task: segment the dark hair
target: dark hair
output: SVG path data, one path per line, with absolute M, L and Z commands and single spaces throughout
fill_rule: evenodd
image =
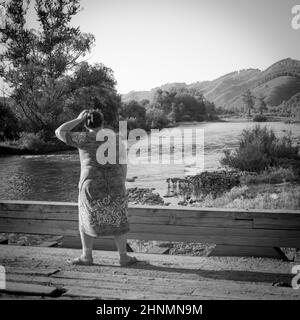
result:
M 93 129 L 101 127 L 103 125 L 104 119 L 102 112 L 99 110 L 89 110 L 87 117 L 85 121 L 85 124 L 88 129 Z

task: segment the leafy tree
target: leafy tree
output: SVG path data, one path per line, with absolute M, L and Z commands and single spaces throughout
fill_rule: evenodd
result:
M 130 119 L 134 119 L 135 123 L 134 127 L 145 128 L 146 124 L 146 109 L 138 102 L 134 100 L 131 101 L 123 104 L 121 111 L 121 116 L 126 120 Z M 131 129 L 133 128 L 128 128 Z
M 69 77 L 67 84 L 69 92 L 68 98 L 65 102 L 64 112 L 61 116 L 61 122 L 68 113 L 68 118 L 78 114 L 83 108 L 92 109 L 98 109 L 102 111 L 106 124 L 107 124 L 117 129 L 118 115 L 121 102 L 120 101 L 120 97 L 117 93 L 115 87 L 116 82 L 114 78 L 113 71 L 109 68 L 101 64 L 90 65 L 86 62 L 82 62 L 77 66 L 73 75 Z
M 70 92 L 66 83 L 68 78 L 82 57 L 89 52 L 94 42 L 94 37 L 90 34 L 82 33 L 78 27 L 71 27 L 70 22 L 73 16 L 77 14 L 80 9 L 79 0 L 35 0 L 34 8 L 39 25 L 38 29 L 31 29 L 27 27 L 26 15 L 31 1 L 15 0 L 1 2 L 1 8 L 4 13 L 2 24 L 0 28 L 0 44 L 5 48 L 0 55 L 0 75 L 10 87 L 9 94 L 14 101 L 21 116 L 26 117 L 31 125 L 33 131 L 50 130 L 57 126 L 57 122 L 65 106 L 66 96 Z
M 265 101 L 265 97 L 261 95 L 257 98 L 257 108 L 259 112 L 262 115 L 266 110 L 267 112 L 267 105 Z
M 166 116 L 163 112 L 162 110 L 156 108 L 152 108 L 148 110 L 147 110 L 146 114 L 147 122 L 147 127 L 150 128 L 155 128 L 160 129 L 164 128 L 168 125 L 169 121 Z
M 19 137 L 18 134 L 18 121 L 17 119 L 6 103 L 0 101 L 0 141 L 9 140 L 15 139 Z
M 243 101 L 246 107 L 247 113 L 248 111 L 248 116 L 252 115 L 251 114 L 251 110 L 253 110 L 254 106 L 254 101 L 251 91 L 249 89 L 243 94 L 242 98 L 243 96 Z

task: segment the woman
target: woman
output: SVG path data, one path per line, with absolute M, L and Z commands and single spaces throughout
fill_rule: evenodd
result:
M 104 236 L 113 235 L 120 255 L 120 266 L 126 266 L 137 262 L 136 258 L 128 256 L 126 250 L 127 241 L 126 234 L 129 230 L 129 224 L 127 218 L 127 202 L 125 184 L 127 169 L 126 165 L 108 163 L 104 164 L 100 164 L 97 160 L 96 156 L 97 150 L 103 142 L 95 140 L 99 131 L 110 126 L 105 124 L 105 119 L 100 111 L 92 110 L 83 110 L 77 118 L 61 125 L 55 132 L 56 136 L 62 141 L 71 146 L 78 148 L 80 157 L 81 169 L 78 204 L 79 210 L 79 228 L 82 244 L 83 251 L 81 256 L 71 261 L 72 264 L 81 265 L 89 265 L 93 264 L 92 251 L 94 238 L 98 236 Z M 76 132 L 77 128 L 84 125 L 88 132 Z M 116 134 L 116 152 L 118 156 L 119 137 Z

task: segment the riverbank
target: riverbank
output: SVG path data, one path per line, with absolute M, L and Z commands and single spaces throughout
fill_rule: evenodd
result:
M 266 118 L 266 121 L 256 121 L 262 123 L 267 122 L 265 123 L 272 122 L 280 122 L 285 123 L 296 124 L 300 123 L 300 119 L 298 119 L 291 117 L 284 117 L 271 114 L 267 114 L 262 116 Z M 248 117 L 249 116 L 239 115 L 235 115 L 237 116 L 231 115 L 219 115 L 220 121 L 227 122 L 255 122 L 254 120 L 255 116 L 259 116 L 261 115 L 255 115 Z
M 0 142 L 0 156 L 23 155 L 40 155 L 58 153 L 63 151 L 76 150 L 73 148 L 68 146 L 60 141 L 55 137 L 51 137 L 51 139 L 46 141 L 38 134 L 24 133 L 19 140 Z M 224 132 L 229 130 L 225 127 L 231 124 L 235 127 L 254 124 L 252 116 L 251 118 L 238 115 L 240 116 L 220 116 L 219 120 L 196 122 L 178 122 L 168 128 L 185 127 L 189 128 L 194 126 L 200 128 L 205 127 L 206 134 L 210 127 L 214 127 L 214 133 L 220 133 L 219 140 L 222 140 Z M 286 118 L 274 116 L 270 117 L 268 116 L 267 122 L 263 123 L 268 125 L 273 122 L 274 123 L 283 125 L 288 124 L 298 125 L 300 122 L 292 118 Z M 211 141 L 207 138 L 207 133 L 205 139 L 206 146 L 211 143 L 215 144 L 215 141 Z M 239 132 L 237 132 L 229 142 L 230 143 L 238 137 Z M 230 131 L 232 131 L 233 127 L 230 127 Z M 213 134 L 213 130 L 211 133 L 208 134 Z
M 46 143 L 41 147 L 33 149 L 24 148 L 24 147 L 17 145 L 19 144 L 15 142 L 11 142 L 7 141 L 9 142 L 4 142 L 0 143 L 0 157 L 6 156 L 19 155 L 44 155 L 66 151 L 75 150 L 74 148 L 70 147 L 63 143 L 57 142 Z

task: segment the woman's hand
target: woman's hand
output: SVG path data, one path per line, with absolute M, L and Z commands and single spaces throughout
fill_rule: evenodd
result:
M 85 120 L 88 114 L 88 110 L 86 109 L 84 110 L 78 115 L 77 119 L 84 120 Z

